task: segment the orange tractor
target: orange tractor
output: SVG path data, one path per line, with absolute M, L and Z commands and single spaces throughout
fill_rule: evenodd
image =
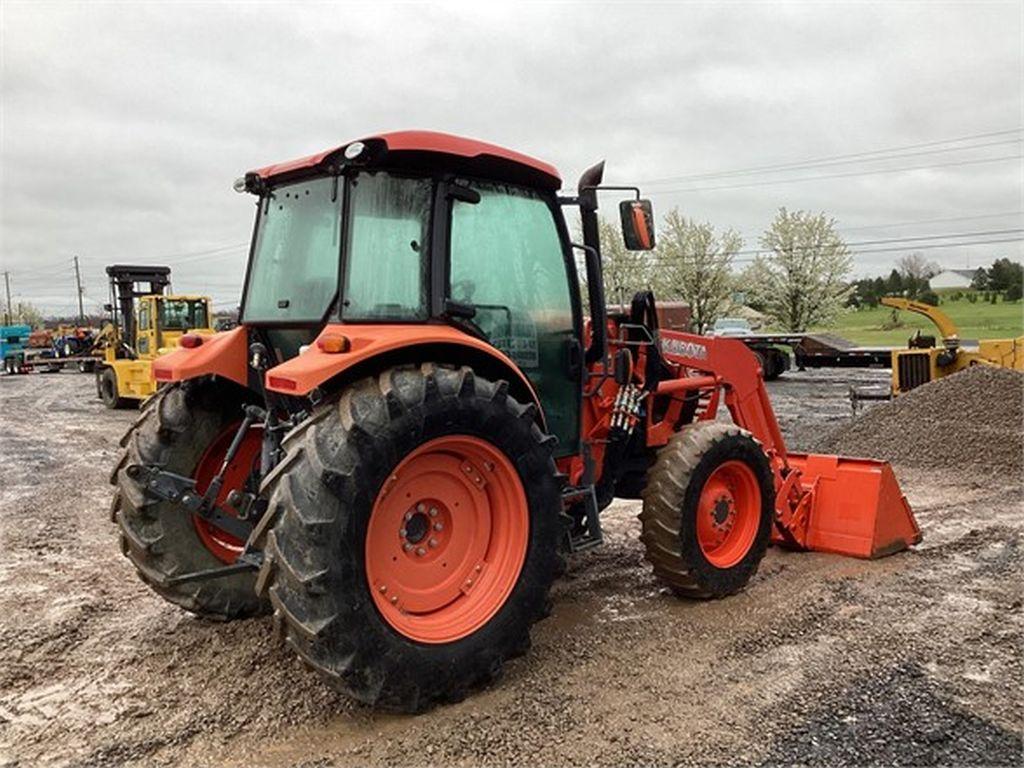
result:
M 402 132 L 369 137 L 308 157 L 248 173 L 235 187 L 256 197 L 256 220 L 238 327 L 215 335 L 184 335 L 181 348 L 152 362 L 159 390 L 124 439 L 112 509 L 124 550 L 144 580 L 161 596 L 202 616 L 231 619 L 271 612 L 283 639 L 326 681 L 365 702 L 409 712 L 456 698 L 496 677 L 505 661 L 528 648 L 531 625 L 548 613 L 548 590 L 569 554 L 601 543 L 600 511 L 615 497 L 643 499 L 642 540 L 656 575 L 681 596 L 713 599 L 736 593 L 752 578 L 769 544 L 870 558 L 902 550 L 921 537 L 889 465 L 877 461 L 791 453 L 785 448 L 754 354 L 740 341 L 659 330 L 653 296 L 638 293 L 628 311 L 606 313 L 598 232 L 598 194 L 604 189 L 632 192 L 619 206 L 627 247 L 647 250 L 655 245 L 651 206 L 635 189 L 601 186 L 603 164 L 586 171 L 574 196 L 561 197 L 559 173 L 544 162 L 489 144 L 442 134 Z M 562 213 L 568 207 L 581 215 L 583 244 L 573 244 Z M 585 271 L 589 310 L 581 301 L 576 253 Z

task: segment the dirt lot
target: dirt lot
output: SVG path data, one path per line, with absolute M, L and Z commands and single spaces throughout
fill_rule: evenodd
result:
M 144 765 L 525 764 L 1021 764 L 1023 719 L 1022 478 L 987 474 L 973 466 L 896 469 L 924 532 L 925 542 L 914 551 L 874 562 L 771 550 L 750 588 L 737 597 L 711 603 L 683 602 L 663 592 L 642 562 L 635 503 L 618 503 L 606 516 L 607 546 L 575 559 L 554 592 L 554 614 L 536 628 L 532 652 L 509 665 L 501 683 L 460 703 L 415 718 L 377 714 L 333 694 L 273 640 L 267 618 L 225 625 L 204 622 L 160 601 L 140 583 L 119 551 L 109 517 L 107 476 L 116 455 L 116 442 L 135 417 L 132 412 L 105 412 L 95 399 L 91 377 L 66 373 L 0 379 L 2 458 L 0 462 L 0 765 Z M 846 382 L 883 382 L 887 372 L 797 372 L 771 386 L 774 404 L 793 448 L 814 448 L 850 417 Z

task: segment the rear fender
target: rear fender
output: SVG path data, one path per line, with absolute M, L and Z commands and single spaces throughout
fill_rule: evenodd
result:
M 153 375 L 157 384 L 186 380 L 212 374 L 232 380 L 243 387 L 247 386 L 247 370 L 248 348 L 247 330 L 243 325 L 228 331 L 202 336 L 203 340 L 199 347 L 190 348 L 178 347 L 173 351 L 154 360 L 152 364 Z
M 527 378 L 509 357 L 496 348 L 482 340 L 446 325 L 353 325 L 331 324 L 324 327 L 314 342 L 301 354 L 267 371 L 265 381 L 268 390 L 291 396 L 305 396 L 317 388 L 325 389 L 344 381 L 371 374 L 385 366 L 428 361 L 468 365 L 489 378 L 507 380 L 511 395 L 524 402 L 537 405 L 539 421 L 543 427 L 543 411 L 535 391 Z M 327 337 L 344 337 L 348 343 L 346 352 L 325 352 L 319 342 Z

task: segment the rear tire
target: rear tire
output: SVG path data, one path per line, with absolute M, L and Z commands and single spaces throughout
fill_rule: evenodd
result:
M 436 703 L 456 700 L 496 678 L 506 660 L 528 649 L 530 626 L 547 614 L 548 590 L 559 568 L 561 483 L 552 458 L 553 439 L 544 435 L 535 422 L 536 409 L 509 398 L 506 384 L 477 378 L 469 368 L 453 369 L 426 364 L 420 368 L 393 368 L 344 390 L 339 400 L 323 406 L 285 438 L 286 457 L 262 486 L 277 519 L 267 537 L 259 587 L 268 590 L 276 622 L 287 644 L 330 685 L 363 702 L 398 711 L 418 712 Z M 478 593 L 458 586 L 466 576 L 455 578 L 455 597 L 432 612 L 405 611 L 405 583 L 370 583 L 384 569 L 429 567 L 431 554 L 446 555 L 445 541 L 432 543 L 438 550 L 402 548 L 406 524 L 394 524 L 394 554 L 388 548 L 389 536 L 379 537 L 382 509 L 392 502 L 418 509 L 417 498 L 435 499 L 447 532 L 481 536 L 476 520 L 499 520 L 503 509 L 523 516 L 529 528 L 521 533 L 520 566 L 508 576 L 494 557 L 505 549 L 498 522 L 491 525 L 481 577 L 468 565 L 469 579 L 477 578 Z M 492 452 L 497 461 L 463 459 L 454 448 L 452 454 L 470 478 L 480 466 L 492 518 L 474 517 L 452 500 L 461 478 L 440 468 L 447 459 L 429 453 L 434 445 L 458 445 L 460 441 Z M 445 612 L 471 603 L 496 578 L 507 579 L 508 593 L 498 593 L 486 612 L 459 634 Z M 508 465 L 523 508 L 501 502 L 501 464 Z M 418 475 L 408 467 L 424 450 L 440 464 L 435 475 Z M 423 566 L 401 562 L 405 555 L 423 557 Z M 452 573 L 461 573 L 463 559 L 451 561 Z M 428 577 L 422 588 L 441 591 Z M 434 533 L 420 534 L 420 546 Z
M 191 477 L 209 445 L 231 424 L 239 420 L 243 398 L 209 380 L 203 379 L 167 386 L 149 401 L 141 417 L 120 442 L 125 449 L 111 477 L 111 483 L 117 487 L 112 505 L 112 517 L 119 527 L 122 552 L 131 560 L 142 580 L 165 599 L 205 618 L 227 620 L 267 613 L 270 605 L 255 594 L 255 572 L 246 572 L 216 579 L 168 586 L 162 582 L 168 577 L 225 565 L 202 542 L 192 515 L 180 507 L 148 497 L 139 483 L 128 476 L 125 468 L 131 464 L 158 464 L 168 471 Z
M 647 560 L 653 565 L 655 575 L 679 595 L 697 598 L 719 598 L 741 591 L 756 572 L 769 544 L 773 516 L 774 482 L 769 462 L 759 443 L 746 431 L 725 422 L 698 422 L 675 434 L 661 450 L 650 473 L 640 517 Z
M 109 409 L 121 409 L 126 408 L 134 402 L 126 398 L 123 398 L 118 395 L 118 388 L 116 372 L 113 368 L 108 366 L 104 368 L 97 378 L 97 385 L 98 393 L 104 405 Z

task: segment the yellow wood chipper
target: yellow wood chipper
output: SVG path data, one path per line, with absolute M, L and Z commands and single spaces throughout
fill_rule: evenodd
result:
M 882 297 L 881 303 L 896 310 L 909 311 L 925 316 L 935 324 L 941 337 L 941 345 L 937 345 L 935 337 L 917 332 L 909 339 L 907 348 L 892 350 L 892 395 L 897 396 L 926 383 L 976 365 L 988 365 L 1024 371 L 1024 336 L 1013 338 L 980 340 L 969 346 L 961 339 L 957 326 L 945 313 L 935 306 L 901 297 Z

